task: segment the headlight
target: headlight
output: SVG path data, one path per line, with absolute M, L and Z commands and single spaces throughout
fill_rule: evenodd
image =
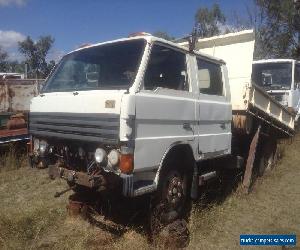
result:
M 120 155 L 118 151 L 116 150 L 111 150 L 107 157 L 108 157 L 108 160 L 111 166 L 116 166 L 119 162 L 119 155 Z
M 35 153 L 37 150 L 38 152 L 39 146 L 39 139 L 34 139 L 33 144 Z
M 99 163 L 103 162 L 106 156 L 106 152 L 105 150 L 101 148 L 97 148 L 94 155 L 95 159 L 96 162 Z
M 42 140 L 41 140 L 39 144 L 39 149 L 41 154 L 44 154 L 46 152 L 47 148 L 48 145 L 46 141 Z

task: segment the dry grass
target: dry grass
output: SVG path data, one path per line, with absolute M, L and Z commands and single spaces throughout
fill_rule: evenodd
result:
M 25 153 L 26 151 L 26 145 L 22 144 L 13 144 L 13 143 L 7 146 L 0 146 L 0 172 L 3 171 L 7 171 L 14 170 L 27 165 L 27 158 Z
M 287 146 L 282 161 L 270 172 L 265 174 L 263 178 L 257 180 L 254 189 L 250 195 L 246 196 L 236 192 L 231 195 L 221 204 L 205 210 L 194 209 L 190 224 L 191 226 L 192 237 L 190 247 L 192 249 L 241 249 L 239 242 L 239 234 L 297 234 L 299 242 L 300 232 L 300 158 L 299 150 L 300 142 L 295 140 L 294 144 Z M 252 249 L 246 246 L 245 249 Z M 299 136 L 295 139 L 300 140 Z
M 0 249 L 132 249 L 146 249 L 153 248 L 148 244 L 145 235 L 140 229 L 126 226 L 119 226 L 101 217 L 96 218 L 101 223 L 96 226 L 80 219 L 69 218 L 66 214 L 66 206 L 69 193 L 59 198 L 53 198 L 54 193 L 67 187 L 64 181 L 58 180 L 53 181 L 48 178 L 46 170 L 31 169 L 27 166 L 19 168 L 22 164 L 26 165 L 23 158 L 14 159 L 16 154 L 11 150 L 0 162 Z M 263 179 L 257 181 L 251 194 L 247 196 L 242 195 L 237 192 L 227 196 L 224 202 L 211 204 L 206 207 L 195 205 L 191 216 L 190 225 L 191 236 L 190 249 L 242 249 L 239 245 L 239 235 L 250 233 L 260 234 L 285 233 L 297 233 L 299 242 L 300 232 L 300 156 L 298 149 L 300 142 L 296 141 L 293 145 L 289 145 L 281 162 L 272 172 L 266 174 Z M 108 228 L 115 228 L 118 233 L 114 233 Z

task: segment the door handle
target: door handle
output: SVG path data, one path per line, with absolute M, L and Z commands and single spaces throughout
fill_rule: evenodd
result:
M 192 130 L 191 124 L 189 123 L 184 123 L 183 126 L 184 129 L 187 130 Z
M 76 90 L 75 92 L 73 92 L 74 97 L 75 96 L 79 94 Z

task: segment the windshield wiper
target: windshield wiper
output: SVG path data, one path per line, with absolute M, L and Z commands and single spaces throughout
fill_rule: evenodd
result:
M 282 85 L 278 84 L 272 84 L 268 87 L 270 87 L 270 89 L 282 89 Z
M 290 89 L 290 87 L 286 86 L 281 86 L 281 89 L 285 89 L 286 90 Z

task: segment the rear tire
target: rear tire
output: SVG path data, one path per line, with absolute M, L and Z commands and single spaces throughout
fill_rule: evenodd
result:
M 265 172 L 266 171 L 270 171 L 276 163 L 277 159 L 277 144 L 276 140 L 272 140 L 264 143 L 262 149 L 262 154 L 260 158 L 258 173 L 259 176 L 263 176 Z

